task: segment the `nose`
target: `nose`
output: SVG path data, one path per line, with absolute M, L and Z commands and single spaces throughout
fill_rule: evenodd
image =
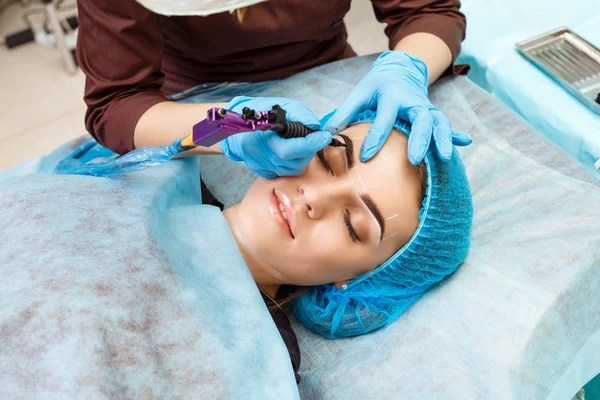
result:
M 340 204 L 346 204 L 351 197 L 356 197 L 356 191 L 350 177 L 332 179 L 325 182 L 321 181 L 308 183 L 301 185 L 298 190 L 300 194 L 300 201 L 303 207 L 311 219 L 318 219 L 323 217 L 333 210 L 339 209 Z

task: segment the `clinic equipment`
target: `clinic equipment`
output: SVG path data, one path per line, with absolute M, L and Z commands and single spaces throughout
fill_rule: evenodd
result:
M 519 52 L 527 59 L 566 90 L 583 104 L 600 115 L 600 50 L 596 47 L 566 27 L 562 27 L 555 30 L 521 42 L 516 45 Z
M 224 155 L 232 161 L 243 162 L 250 171 L 256 175 L 266 179 L 270 179 L 282 176 L 299 175 L 303 173 L 316 152 L 331 144 L 333 136 L 330 132 L 316 132 L 305 137 L 300 137 L 289 140 L 281 137 L 274 131 L 270 131 L 263 134 L 256 134 L 252 133 L 232 136 L 219 142 L 218 146 Z M 243 113 L 245 107 L 262 110 L 271 108 L 275 105 L 279 105 L 286 110 L 288 119 L 302 123 L 311 130 L 319 130 L 320 122 L 311 109 L 301 102 L 283 97 L 263 97 L 235 96 L 225 107 L 233 112 Z
M 236 133 L 271 130 L 277 132 L 279 136 L 286 139 L 306 136 L 312 132 L 309 128 L 298 122 L 286 121 L 286 111 L 282 109 L 279 105 L 274 105 L 270 111 L 256 111 L 244 106 L 241 114 L 221 108 L 213 108 L 209 110 L 207 118 L 193 126 L 193 132 L 185 138 L 179 142 L 178 150 L 182 153 L 198 146 L 209 147 L 226 138 Z
M 52 28 L 52 32 L 55 38 L 56 44 L 60 52 L 66 68 L 69 74 L 74 75 L 77 71 L 76 59 L 67 42 L 67 38 L 63 30 L 63 26 L 60 21 L 57 11 L 57 7 L 54 1 L 50 0 L 43 0 L 46 10 L 46 16 Z
M 419 224 L 416 231 L 405 245 L 380 266 L 368 273 L 355 277 L 341 290 L 330 284 L 311 287 L 294 301 L 292 309 L 299 321 L 319 334 L 331 338 L 355 336 L 370 332 L 395 320 L 430 288 L 454 272 L 466 257 L 470 244 L 470 232 L 473 216 L 473 206 L 469 183 L 459 155 L 454 148 L 450 161 L 442 162 L 435 148 L 431 146 L 423 159 L 427 170 L 427 190 L 419 215 Z M 350 125 L 366 122 L 373 122 L 376 118 L 376 112 L 368 110 L 350 120 Z M 405 122 L 398 120 L 394 127 L 407 134 L 411 131 Z
M 291 138 L 304 137 L 313 131 L 299 122 L 287 121 L 286 116 L 286 111 L 278 105 L 274 105 L 270 111 L 257 111 L 244 107 L 241 114 L 222 108 L 211 108 L 207 113 L 207 118 L 194 125 L 192 133 L 181 139 L 176 140 L 171 146 L 145 147 L 134 150 L 120 157 L 96 163 L 84 163 L 75 159 L 65 159 L 55 167 L 54 173 L 99 176 L 116 176 L 148 168 L 172 159 L 198 146 L 209 147 L 222 140 L 237 133 L 273 130 L 281 137 L 286 139 Z
M 515 47 L 515 43 L 561 26 L 566 26 L 600 49 L 600 10 L 597 0 L 577 0 L 555 3 L 550 8 L 547 1 L 539 0 L 524 1 L 520 0 L 506 0 L 498 2 L 464 1 L 461 9 L 469 22 L 469 31 L 456 62 L 470 64 L 469 78 L 523 117 L 536 129 L 591 171 L 593 176 L 600 179 L 600 171 L 593 166 L 600 158 L 600 115 L 577 99 L 521 55 Z

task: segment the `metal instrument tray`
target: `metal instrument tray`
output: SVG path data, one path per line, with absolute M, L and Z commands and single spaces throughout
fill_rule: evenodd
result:
M 582 103 L 596 113 L 600 114 L 600 50 L 564 26 L 555 30 L 515 44 L 518 51 L 527 59 L 558 83 Z

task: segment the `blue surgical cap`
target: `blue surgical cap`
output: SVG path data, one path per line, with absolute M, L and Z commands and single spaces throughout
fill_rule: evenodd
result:
M 463 164 L 455 148 L 450 162 L 441 162 L 432 145 L 424 158 L 427 174 L 427 189 L 419 215 L 419 225 L 407 243 L 384 263 L 369 273 L 358 276 L 348 283 L 346 289 L 338 289 L 332 284 L 314 286 L 293 301 L 292 310 L 299 321 L 312 330 L 328 338 L 339 338 L 359 335 L 370 332 L 395 320 L 430 288 L 456 270 L 466 257 L 470 244 L 470 232 L 473 215 L 472 195 Z M 352 124 L 375 121 L 375 111 L 366 111 L 356 117 Z M 411 129 L 407 124 L 399 120 L 394 127 L 406 133 Z

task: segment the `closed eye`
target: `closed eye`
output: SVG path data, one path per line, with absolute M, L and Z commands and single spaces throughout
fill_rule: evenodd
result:
M 350 237 L 353 242 L 356 243 L 360 242 L 360 239 L 351 223 L 349 210 L 346 209 L 344 213 L 344 221 L 348 230 L 349 234 Z

